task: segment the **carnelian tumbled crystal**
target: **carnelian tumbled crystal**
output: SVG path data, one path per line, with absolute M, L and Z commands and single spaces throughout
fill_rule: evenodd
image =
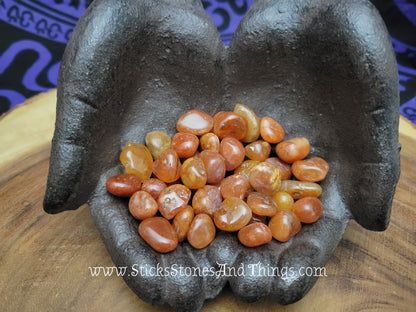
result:
M 214 240 L 216 232 L 215 226 L 210 216 L 202 213 L 195 216 L 192 222 L 189 230 L 187 234 L 187 240 L 193 247 L 197 249 L 201 249 L 207 246 Z
M 181 179 L 184 185 L 191 189 L 198 189 L 205 185 L 207 180 L 207 172 L 204 165 L 202 159 L 196 157 L 192 157 L 185 160 L 182 166 L 181 175 Z
M 227 171 L 233 170 L 237 168 L 243 161 L 245 156 L 245 151 L 244 147 L 242 143 L 236 139 L 232 137 L 225 137 L 221 142 L 219 151 L 221 155 L 225 158 L 225 166 Z
M 326 176 L 329 170 L 329 166 L 327 162 L 323 159 L 319 157 L 314 157 L 312 158 L 295 161 L 292 165 L 292 173 L 297 179 L 301 181 L 314 182 L 318 182 L 323 180 Z
M 236 113 L 244 117 L 247 122 L 247 132 L 246 136 L 242 139 L 243 142 L 248 143 L 252 142 L 257 140 L 260 134 L 260 123 L 258 118 L 256 114 L 248 107 L 242 104 L 236 104 L 234 108 L 234 113 Z
M 199 136 L 209 132 L 213 127 L 213 118 L 209 115 L 199 110 L 191 110 L 186 113 L 180 117 L 176 125 L 178 132 L 189 133 Z
M 281 182 L 280 192 L 281 191 L 283 191 L 289 193 L 295 200 L 306 197 L 318 197 L 322 194 L 322 189 L 320 185 L 316 183 L 311 182 L 307 182 L 292 180 L 285 180 Z
M 218 209 L 222 203 L 222 199 L 220 191 L 217 186 L 206 185 L 201 188 L 197 190 L 193 197 L 192 202 L 192 206 L 194 210 L 195 214 L 205 213 L 212 217 Z
M 245 153 L 246 157 L 252 160 L 260 161 L 260 162 L 264 161 L 268 158 L 270 154 L 271 148 L 270 144 L 265 141 L 260 140 L 253 142 L 245 146 Z
M 193 156 L 197 150 L 198 149 L 199 141 L 198 137 L 196 135 L 188 133 L 176 133 L 173 138 L 171 146 L 177 153 L 180 159 L 181 158 L 187 158 Z
M 322 213 L 322 205 L 321 201 L 317 198 L 313 197 L 307 197 L 300 199 L 293 204 L 292 210 L 302 223 L 312 223 L 318 220 Z
M 138 229 L 141 237 L 155 250 L 162 253 L 166 253 L 174 250 L 177 246 L 178 242 L 178 238 L 177 234 L 172 226 L 169 221 L 164 218 L 160 217 L 153 217 L 145 219 L 141 222 Z
M 267 158 L 265 161 L 270 163 L 274 165 L 279 169 L 281 177 L 281 180 L 289 180 L 291 177 L 292 176 L 291 165 L 284 162 L 277 157 L 269 157 L 271 158 Z
M 250 172 L 250 176 L 249 181 L 251 186 L 258 192 L 268 195 L 272 195 L 279 190 L 281 184 L 280 175 L 280 171 L 273 165 L 267 162 L 262 162 L 253 168 L 252 168 Z
M 225 160 L 223 156 L 218 153 L 214 151 L 208 150 L 204 150 L 199 154 L 199 158 L 203 161 L 207 174 L 207 183 L 212 184 L 219 184 L 224 178 L 226 173 L 225 164 Z
M 215 224 L 219 229 L 230 232 L 237 231 L 242 228 L 250 222 L 252 216 L 252 212 L 246 203 L 242 199 L 235 197 L 229 197 L 231 198 L 226 198 L 215 213 L 214 216 L 214 220 Z
M 292 196 L 288 193 L 283 191 L 280 191 L 272 195 L 273 200 L 274 200 L 277 205 L 277 209 L 280 210 L 292 210 L 292 207 L 294 203 L 294 200 Z
M 153 159 L 151 154 L 147 147 L 141 144 L 129 142 L 125 146 L 122 151 L 120 155 L 120 160 L 122 164 L 125 168 L 126 172 L 130 174 L 135 174 L 140 177 L 141 181 L 144 181 L 150 178 L 152 173 L 152 169 Z
M 213 133 L 207 133 L 200 137 L 200 147 L 202 151 L 207 150 L 211 150 L 217 152 L 219 152 L 219 148 L 220 142 L 218 137 Z
M 160 155 L 160 157 L 155 160 L 153 164 L 153 172 L 156 176 L 158 178 L 164 182 L 169 183 L 175 182 L 180 178 L 181 170 L 182 166 L 176 151 L 173 149 L 168 149 Z
M 279 123 L 273 119 L 269 117 L 263 117 L 260 122 L 260 132 L 261 136 L 266 142 L 273 143 L 277 143 L 283 140 L 285 133 L 283 129 Z
M 238 233 L 238 239 L 244 246 L 249 247 L 255 247 L 263 245 L 269 242 L 272 238 L 272 234 L 270 228 L 266 224 L 259 222 L 255 222 L 257 223 L 252 223 L 242 228 Z
M 181 184 L 174 184 L 166 188 L 161 194 L 158 199 L 159 210 L 163 217 L 169 220 L 173 218 L 176 214 L 186 207 L 191 197 L 191 193 L 190 189 L 185 186 Z
M 227 177 L 221 182 L 220 187 L 221 194 L 224 199 L 226 198 L 233 197 L 237 197 L 241 199 L 245 199 L 246 193 L 249 187 L 249 181 L 246 176 L 237 174 L 235 174 Z
M 129 197 L 141 188 L 141 179 L 137 175 L 133 174 L 120 174 L 110 177 L 106 182 L 106 189 L 112 194 L 116 196 L 123 197 Z
M 183 210 L 178 213 L 177 213 L 172 222 L 172 225 L 178 235 L 178 241 L 181 242 L 185 240 L 191 224 L 194 217 L 194 211 L 192 207 L 188 205 L 183 209 Z
M 147 180 L 142 184 L 142 190 L 147 192 L 156 200 L 157 200 L 162 192 L 167 186 L 164 182 L 156 178 L 151 178 Z
M 281 242 L 285 242 L 298 233 L 301 229 L 301 224 L 299 220 L 295 214 L 291 211 L 287 210 L 281 210 L 274 216 L 270 220 L 268 225 L 272 233 L 272 236 L 277 240 Z
M 249 178 L 251 169 L 253 168 L 260 163 L 260 161 L 252 160 L 245 160 L 239 167 L 234 170 L 234 174 L 240 174 L 246 176 L 248 180 Z
M 158 204 L 154 198 L 148 193 L 144 191 L 139 191 L 135 193 L 131 197 L 129 201 L 129 210 L 133 217 L 137 219 L 142 220 L 147 218 L 152 217 L 157 213 L 158 209 Z
M 267 195 L 258 192 L 254 192 L 247 196 L 247 205 L 249 206 L 253 213 L 254 213 L 261 216 L 266 216 L 271 217 L 273 216 L 278 212 L 277 205 L 273 199 L 273 198 Z
M 300 160 L 304 158 L 309 154 L 310 148 L 310 144 L 308 140 L 303 137 L 299 137 L 301 138 L 296 138 L 281 142 L 276 146 L 276 153 L 278 157 L 282 160 L 287 163 L 292 163 L 296 161 L 296 160 Z
M 217 135 L 220 140 L 228 136 L 233 137 L 238 140 L 241 140 L 246 137 L 248 131 L 248 127 L 247 122 L 244 117 L 236 113 L 230 112 L 220 111 L 213 117 L 214 123 L 213 133 Z
M 161 131 L 152 131 L 147 134 L 145 138 L 145 142 L 147 147 L 152 155 L 153 159 L 157 159 L 164 151 L 170 148 L 171 144 L 171 138 L 165 133 Z

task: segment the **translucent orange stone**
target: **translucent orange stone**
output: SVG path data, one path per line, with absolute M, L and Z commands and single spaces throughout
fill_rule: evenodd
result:
M 323 180 L 326 176 L 329 170 L 329 166 L 327 162 L 323 159 L 319 157 L 315 157 L 296 161 L 292 164 L 292 171 L 294 175 L 297 179 L 301 181 L 314 182 L 318 182 Z
M 248 128 L 246 136 L 242 139 L 243 142 L 248 143 L 253 142 L 257 140 L 260 134 L 260 123 L 258 118 L 256 114 L 248 107 L 242 104 L 236 104 L 234 108 L 234 113 L 236 113 L 244 117 L 247 122 L 247 128 Z
M 192 202 L 192 206 L 194 210 L 195 214 L 205 213 L 212 217 L 222 203 L 222 199 L 220 191 L 217 186 L 206 185 L 201 188 L 197 190 L 193 197 Z
M 273 238 L 281 242 L 285 242 L 289 240 L 293 236 L 297 234 L 301 229 L 301 224 L 299 220 L 295 214 L 291 211 L 287 210 L 281 210 L 274 216 L 270 220 L 268 225 L 272 233 Z
M 277 205 L 277 209 L 280 210 L 292 210 L 292 207 L 294 203 L 294 199 L 293 198 L 289 193 L 281 191 L 278 192 L 272 195 L 273 200 L 274 200 Z
M 176 127 L 178 132 L 189 133 L 199 136 L 209 132 L 213 127 L 213 118 L 209 115 L 199 110 L 190 110 L 179 118 Z
M 210 150 L 214 151 L 219 152 L 219 148 L 220 142 L 218 137 L 213 133 L 207 133 L 200 137 L 200 144 L 201 150 Z
M 145 138 L 145 142 L 147 147 L 152 155 L 153 159 L 157 159 L 163 152 L 170 148 L 171 144 L 171 138 L 165 133 L 161 131 L 152 131 L 147 134 Z
M 251 186 L 258 192 L 268 195 L 272 195 L 279 190 L 281 182 L 280 177 L 280 171 L 273 165 L 267 162 L 262 162 L 255 166 L 250 172 L 250 176 L 249 181 Z
M 240 115 L 233 112 L 229 112 L 221 111 L 216 114 L 213 118 L 214 124 L 213 132 L 217 135 L 220 140 L 228 136 L 233 137 L 238 140 L 241 140 L 246 137 L 248 131 L 248 127 L 247 122 L 244 117 Z
M 180 178 L 182 165 L 176 151 L 173 149 L 168 149 L 160 155 L 160 157 L 155 160 L 153 164 L 153 172 L 156 176 L 158 178 L 164 182 L 169 183 L 175 182 Z
M 284 162 L 277 157 L 271 157 L 265 160 L 265 161 L 270 163 L 276 166 L 280 171 L 281 176 L 281 180 L 289 180 L 291 177 L 292 176 L 291 165 Z
M 110 177 L 106 182 L 106 189 L 112 194 L 121 197 L 129 197 L 141 189 L 141 180 L 137 175 L 133 174 L 120 174 Z
M 180 159 L 181 158 L 187 158 L 193 156 L 197 150 L 198 149 L 199 141 L 198 137 L 196 135 L 188 133 L 176 133 L 173 138 L 171 146 L 177 153 Z
M 269 227 L 263 223 L 258 222 L 247 225 L 241 229 L 238 233 L 238 239 L 244 246 L 249 247 L 255 247 L 263 245 L 267 243 L 272 239 L 272 235 L 271 231 Z
M 278 211 L 277 206 L 272 197 L 269 196 L 258 192 L 254 192 L 247 196 L 247 204 L 252 211 L 254 213 L 257 215 L 270 217 L 274 216 L 277 212 Z
M 147 192 L 156 200 L 157 200 L 162 192 L 167 186 L 164 182 L 156 178 L 151 178 L 147 180 L 142 184 L 142 190 Z
M 269 117 L 263 117 L 260 122 L 260 132 L 261 136 L 266 142 L 273 143 L 278 143 L 283 140 L 283 139 L 285 135 L 284 129 L 282 127 L 278 122 L 273 119 Z
M 245 146 L 245 153 L 246 157 L 252 160 L 260 161 L 260 162 L 264 161 L 269 157 L 271 149 L 270 143 L 260 140 L 253 142 Z
M 189 201 L 191 196 L 191 192 L 189 188 L 181 184 L 173 184 L 166 188 L 161 194 L 158 199 L 159 210 L 163 217 L 169 220 L 173 218 L 179 212 L 185 208 Z
M 296 161 L 305 158 L 309 154 L 310 148 L 310 144 L 308 140 L 303 137 L 299 137 L 301 138 L 296 138 L 281 142 L 276 146 L 276 153 L 279 158 L 285 162 L 290 164 Z
M 164 218 L 160 217 L 152 217 L 146 219 L 141 222 L 138 229 L 141 237 L 155 250 L 161 253 L 165 253 L 169 252 L 173 250 L 177 247 L 178 242 L 178 238 L 177 234 L 172 226 L 169 221 Z
M 225 166 L 227 171 L 233 170 L 237 168 L 243 161 L 245 157 L 245 151 L 244 147 L 241 142 L 236 139 L 232 137 L 225 137 L 221 142 L 219 151 L 221 155 L 225 158 Z
M 120 160 L 123 166 L 125 167 L 126 173 L 135 174 L 140 177 L 141 181 L 144 181 L 150 178 L 152 171 L 153 159 L 151 154 L 147 147 L 141 144 L 129 142 L 125 146 L 120 155 Z
M 172 222 L 172 225 L 178 235 L 178 241 L 181 242 L 185 240 L 191 224 L 194 217 L 194 212 L 192 207 L 188 205 L 183 209 L 183 210 L 178 213 L 177 213 Z
M 218 228 L 222 230 L 231 232 L 240 230 L 242 228 L 250 222 L 252 216 L 252 212 L 246 203 L 242 199 L 235 197 L 231 197 L 225 199 L 217 211 L 214 215 L 214 220 L 215 224 Z
M 300 199 L 293 204 L 292 210 L 301 222 L 306 223 L 312 223 L 318 220 L 321 215 L 323 210 L 321 201 L 317 198 L 313 197 L 306 197 L 301 199 Z
M 223 180 L 222 181 L 220 185 L 220 189 L 222 197 L 224 198 L 237 197 L 241 199 L 244 199 L 249 186 L 249 180 L 243 175 L 236 174 L 229 176 Z
M 197 249 L 201 249 L 207 246 L 215 239 L 216 229 L 211 217 L 206 214 L 201 213 L 195 216 L 192 222 L 189 230 L 187 234 L 187 239 L 191 246 Z
M 196 157 L 192 157 L 185 160 L 182 166 L 181 175 L 181 179 L 184 185 L 191 189 L 198 189 L 202 187 L 206 184 L 207 178 L 207 172 L 204 165 L 202 159 Z
M 248 180 L 249 178 L 251 169 L 260 163 L 260 161 L 252 160 L 245 160 L 239 167 L 235 169 L 234 174 L 240 174 L 246 176 Z
M 316 183 L 311 182 L 307 182 L 292 180 L 284 180 L 281 184 L 280 191 L 283 191 L 289 193 L 295 200 L 300 199 L 306 197 L 318 197 L 322 194 L 322 189 L 320 185 Z
M 207 183 L 212 184 L 218 184 L 224 179 L 226 171 L 225 166 L 225 160 L 223 156 L 218 153 L 214 151 L 209 150 L 205 150 L 199 153 L 199 158 L 203 161 L 207 174 Z
M 129 210 L 133 217 L 137 219 L 142 220 L 147 218 L 152 217 L 157 213 L 158 209 L 158 205 L 155 199 L 148 193 L 144 191 L 138 191 L 132 195 L 129 201 Z

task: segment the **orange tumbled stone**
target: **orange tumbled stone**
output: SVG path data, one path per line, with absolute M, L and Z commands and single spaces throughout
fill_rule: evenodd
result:
M 254 192 L 247 196 L 247 204 L 255 215 L 266 216 L 271 217 L 275 215 L 278 211 L 277 206 L 272 197 L 269 196 L 258 192 Z
M 200 144 L 201 150 L 210 150 L 214 151 L 219 152 L 219 148 L 220 142 L 218 137 L 213 133 L 207 133 L 200 137 Z
M 158 209 L 158 205 L 155 199 L 148 193 L 144 191 L 138 191 L 132 195 L 129 201 L 129 210 L 133 217 L 137 219 L 142 220 L 147 218 L 152 217 L 157 213 Z
M 237 197 L 241 199 L 245 199 L 246 193 L 249 187 L 249 180 L 243 175 L 235 174 L 227 177 L 221 182 L 220 187 L 221 194 L 224 199 L 226 198 L 233 197 Z
M 189 133 L 200 136 L 204 134 L 209 132 L 213 127 L 213 118 L 209 115 L 199 110 L 191 110 L 186 113 L 180 117 L 176 125 L 178 132 Z
M 283 191 L 280 191 L 272 195 L 273 200 L 274 200 L 277 205 L 277 209 L 280 210 L 292 210 L 292 207 L 294 203 L 294 200 L 292 196 L 288 193 Z
M 272 195 L 279 190 L 281 182 L 280 177 L 280 171 L 273 165 L 267 162 L 262 162 L 253 168 L 252 168 L 250 172 L 250 176 L 249 181 L 251 186 L 258 192 L 268 195 Z
M 178 235 L 178 241 L 181 242 L 185 240 L 191 224 L 194 217 L 194 212 L 192 207 L 188 205 L 183 209 L 183 210 L 178 213 L 177 213 L 172 222 L 172 225 Z
M 285 133 L 282 127 L 278 122 L 273 119 L 269 117 L 263 117 L 260 122 L 260 132 L 261 136 L 266 142 L 273 143 L 278 143 L 282 141 L 285 135 Z
M 181 179 L 184 185 L 191 189 L 198 189 L 205 185 L 207 180 L 207 172 L 204 165 L 202 159 L 196 157 L 192 157 L 185 160 L 182 166 L 181 175 Z
M 153 158 L 153 159 L 157 159 L 164 151 L 170 148 L 171 144 L 171 138 L 165 133 L 161 131 L 153 131 L 146 134 L 145 141 L 146 145 L 150 152 Z
M 251 169 L 253 168 L 260 163 L 260 161 L 252 160 L 245 160 L 240 166 L 235 169 L 234 174 L 240 174 L 246 176 L 248 180 L 249 178 Z
M 323 159 L 319 157 L 314 157 L 312 158 L 295 161 L 292 165 L 292 173 L 297 179 L 301 181 L 314 182 L 318 182 L 323 180 L 326 176 L 329 170 L 329 166 L 327 162 Z
M 301 224 L 299 220 L 295 214 L 291 211 L 287 210 L 281 210 L 274 216 L 270 220 L 268 225 L 272 233 L 273 238 L 281 242 L 285 242 L 289 240 L 293 236 L 297 234 L 301 229 Z
M 187 236 L 188 241 L 193 247 L 197 249 L 201 249 L 207 246 L 215 239 L 216 229 L 211 217 L 206 214 L 201 213 L 195 216 L 188 231 Z
M 257 222 L 258 223 L 253 223 L 246 226 L 239 230 L 238 235 L 239 240 L 244 246 L 249 247 L 255 247 L 263 245 L 267 243 L 272 239 L 272 235 L 271 231 L 269 227 L 263 223 Z
M 242 199 L 235 197 L 225 198 L 218 210 L 214 213 L 214 220 L 215 224 L 218 228 L 222 230 L 231 232 L 240 230 L 242 228 L 250 222 L 252 216 L 252 212 L 246 203 Z
M 289 180 L 291 177 L 292 176 L 291 165 L 284 162 L 277 157 L 269 157 L 271 158 L 267 158 L 265 161 L 270 163 L 274 165 L 280 170 L 281 180 Z
M 217 186 L 206 185 L 196 191 L 193 197 L 192 202 L 192 206 L 194 210 L 195 214 L 205 213 L 212 217 L 222 203 L 222 199 L 220 191 Z
M 179 158 L 187 158 L 193 156 L 197 150 L 199 145 L 199 140 L 197 136 L 193 134 L 187 133 L 176 133 L 173 138 L 171 145 L 171 149 L 172 147 L 177 153 Z
M 177 247 L 178 242 L 178 238 L 177 234 L 172 226 L 169 221 L 164 218 L 160 217 L 152 217 L 146 219 L 141 222 L 138 229 L 141 237 L 155 250 L 161 253 L 165 253 L 169 252 L 173 250 Z
M 141 179 L 137 175 L 133 174 L 121 174 L 110 177 L 106 182 L 106 189 L 112 194 L 121 197 L 129 197 L 141 189 Z
M 295 200 L 300 199 L 306 197 L 318 197 L 322 194 L 322 189 L 320 185 L 316 183 L 312 182 L 307 182 L 292 180 L 285 180 L 281 182 L 280 192 L 281 191 L 286 192 L 290 194 Z
M 301 199 L 300 199 L 293 204 L 292 210 L 301 222 L 306 223 L 312 223 L 318 220 L 321 215 L 323 210 L 321 201 L 317 198 L 313 197 L 306 197 Z
M 163 217 L 169 220 L 173 218 L 176 214 L 186 207 L 191 197 L 191 193 L 190 189 L 185 186 L 181 184 L 173 184 L 166 188 L 161 194 L 158 199 L 159 210 Z
M 260 162 L 264 161 L 268 158 L 270 154 L 271 148 L 270 144 L 265 141 L 260 140 L 253 142 L 245 146 L 245 153 L 246 157 L 252 160 L 260 161 Z
M 180 178 L 182 165 L 176 151 L 173 149 L 169 149 L 164 152 L 154 161 L 153 166 L 153 172 L 156 176 L 158 178 L 164 182 L 169 183 L 175 182 Z
M 299 137 L 301 138 L 296 138 L 281 142 L 276 146 L 276 153 L 279 158 L 285 162 L 290 164 L 298 160 L 304 159 L 309 153 L 310 149 L 310 144 L 308 140 L 303 137 Z
M 257 140 L 260 134 L 260 123 L 258 118 L 256 114 L 248 107 L 242 104 L 236 104 L 234 108 L 234 113 L 236 113 L 244 117 L 247 122 L 247 132 L 246 136 L 242 139 L 243 142 L 248 143 L 252 142 Z
M 213 118 L 214 124 L 213 132 L 217 135 L 220 140 L 228 136 L 233 137 L 238 140 L 241 140 L 246 137 L 248 130 L 248 126 L 247 122 L 244 117 L 238 114 L 233 112 L 229 112 L 221 111 L 216 114 Z
M 205 150 L 199 153 L 199 158 L 203 161 L 207 174 L 207 183 L 212 184 L 219 184 L 224 178 L 226 173 L 225 164 L 225 160 L 223 156 L 218 153 L 214 151 L 209 150 Z
M 142 190 L 147 192 L 156 200 L 157 200 L 162 192 L 167 186 L 164 182 L 156 178 L 151 178 L 147 180 L 142 184 Z
M 237 168 L 244 161 L 245 155 L 245 151 L 244 147 L 242 143 L 236 139 L 232 137 L 226 137 L 221 141 L 220 146 L 219 152 L 225 159 L 225 166 L 227 171 L 233 170 Z
M 120 155 L 120 161 L 125 168 L 126 172 L 130 174 L 135 174 L 140 177 L 141 181 L 144 181 L 150 178 L 152 171 L 153 159 L 151 154 L 147 147 L 141 144 L 129 142 L 125 146 L 122 151 Z

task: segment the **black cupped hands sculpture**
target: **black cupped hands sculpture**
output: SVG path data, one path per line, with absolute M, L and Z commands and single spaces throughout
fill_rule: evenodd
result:
M 49 175 L 44 205 L 45 212 L 54 213 L 76 208 L 87 202 L 96 225 L 116 266 L 127 266 L 129 275 L 124 276 L 125 281 L 140 298 L 151 304 L 168 306 L 181 311 L 199 310 L 206 299 L 216 297 L 228 281 L 237 298 L 251 303 L 265 297 L 272 297 L 277 303 L 288 304 L 301 299 L 315 283 L 317 277 L 300 276 L 299 267 L 323 267 L 340 241 L 350 218 L 369 230 L 384 230 L 388 225 L 392 200 L 399 175 L 399 149 L 398 136 L 399 102 L 398 77 L 396 62 L 387 31 L 376 9 L 366 0 L 256 0 L 240 24 L 227 48 L 223 45 L 215 26 L 199 1 L 189 0 L 156 1 L 146 0 L 96 0 L 80 20 L 66 49 L 59 76 L 56 128 L 53 140 Z M 251 108 L 260 116 L 269 116 L 279 121 L 286 131 L 286 139 L 304 135 L 310 140 L 312 148 L 310 155 L 322 156 L 330 165 L 330 172 L 322 184 L 323 216 L 314 224 L 304 226 L 300 233 L 285 243 L 274 241 L 260 247 L 248 249 L 239 243 L 235 233 L 218 233 L 213 243 L 201 250 L 194 249 L 187 243 L 181 243 L 174 251 L 167 254 L 159 254 L 143 241 L 137 231 L 139 222 L 129 214 L 126 200 L 112 196 L 105 189 L 106 178 L 124 171 L 117 157 L 128 141 L 142 142 L 149 131 L 160 130 L 173 135 L 177 118 L 190 109 L 199 109 L 212 115 L 221 110 L 232 110 L 236 103 L 243 103 Z M 245 274 L 164 274 L 140 274 L 139 267 L 150 268 L 158 265 L 167 268 L 191 267 L 203 272 L 221 272 L 221 267 L 240 269 Z M 281 276 L 266 276 L 259 271 L 260 266 L 275 268 L 294 268 L 288 279 Z

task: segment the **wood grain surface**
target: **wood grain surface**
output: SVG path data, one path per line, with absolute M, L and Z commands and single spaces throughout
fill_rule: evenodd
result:
M 0 118 L 0 311 L 167 311 L 163 308 L 150 306 L 138 298 L 126 285 L 121 277 L 92 277 L 89 270 L 90 266 L 113 266 L 112 262 L 95 228 L 87 206 L 55 215 L 44 214 L 42 206 L 48 171 L 50 143 L 54 129 L 56 90 L 33 98 Z M 300 302 L 287 306 L 281 306 L 267 300 L 252 304 L 242 303 L 234 298 L 230 289 L 226 288 L 216 299 L 206 302 L 202 311 L 416 311 L 416 137 L 416 130 L 408 121 L 400 119 L 401 163 L 401 175 L 395 196 L 389 228 L 383 232 L 372 232 L 365 230 L 354 221 L 349 224 L 343 239 L 326 266 L 327 277 L 321 277 L 311 291 Z

